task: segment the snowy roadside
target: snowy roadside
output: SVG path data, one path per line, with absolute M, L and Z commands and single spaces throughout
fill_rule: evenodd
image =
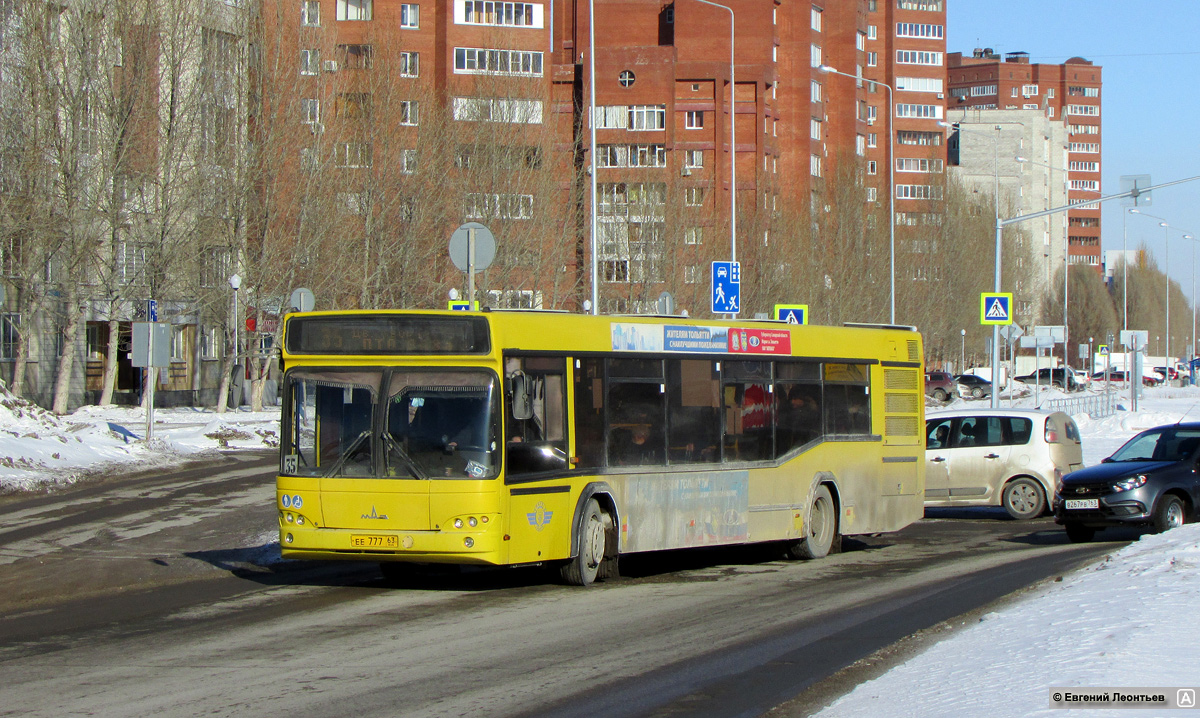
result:
M 1185 637 L 1192 609 L 1200 602 L 1200 524 L 1193 524 L 1159 535 L 1148 534 L 1091 565 L 1037 589 L 942 640 L 875 679 L 862 684 L 814 716 L 818 718 L 902 718 L 908 716 L 928 718 L 986 715 L 998 718 L 1063 715 L 1062 709 L 1049 707 L 1049 688 L 1199 687 L 1200 655 Z M 1103 419 L 1075 416 L 1083 441 L 1086 465 L 1097 463 L 1143 429 L 1184 420 L 1200 421 L 1200 388 L 1158 388 L 1147 391 L 1136 413 L 1123 410 Z M 1129 715 L 1129 708 L 1090 708 L 1071 711 L 1071 715 L 1114 716 Z
M 0 494 L 70 484 L 86 476 L 134 467 L 140 469 L 175 465 L 204 454 L 229 449 L 269 449 L 278 447 L 279 411 L 276 406 L 260 413 L 243 409 L 219 414 L 207 409 L 183 408 L 154 410 L 153 441 L 142 442 L 146 429 L 146 413 L 140 408 L 86 406 L 69 415 L 60 417 L 14 396 L 0 385 Z

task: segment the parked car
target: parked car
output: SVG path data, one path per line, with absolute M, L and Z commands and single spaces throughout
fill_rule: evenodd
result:
M 1003 506 L 1015 519 L 1033 519 L 1044 513 L 1057 482 L 1063 475 L 1082 468 L 1082 451 L 1079 431 L 1071 417 L 1063 412 L 1005 409 L 937 411 L 926 415 L 926 481 L 925 500 L 926 506 Z
M 926 395 L 931 396 L 939 401 L 945 402 L 951 398 L 958 395 L 956 384 L 953 377 L 949 373 L 940 371 L 930 371 L 925 374 L 926 387 L 925 390 Z
M 1075 377 L 1077 384 L 1079 384 L 1082 389 L 1088 388 L 1091 382 L 1091 378 L 1086 371 L 1077 369 L 1072 370 Z
M 1160 532 L 1181 525 L 1194 517 L 1200 495 L 1200 421 L 1161 426 L 1138 433 L 1099 465 L 1071 473 L 1062 478 L 1056 489 L 1055 522 L 1064 526 L 1071 542 L 1091 541 L 1097 531 L 1109 526 L 1124 525 L 1146 525 Z
M 976 375 L 970 374 L 963 374 L 955 377 L 960 396 L 969 397 L 975 399 L 979 399 L 990 396 L 992 392 L 992 386 L 991 382 Z
M 1073 371 L 1065 370 L 1061 367 L 1055 368 L 1046 367 L 1027 375 L 1016 377 L 1016 380 L 1028 384 L 1038 384 L 1071 391 L 1079 391 L 1082 387 L 1076 382 Z
M 1127 375 L 1123 370 L 1115 369 L 1110 369 L 1108 373 L 1108 381 L 1111 383 L 1127 383 Z M 1157 375 L 1153 376 L 1142 376 L 1143 385 L 1153 387 L 1162 383 L 1161 378 Z M 1105 382 L 1105 374 L 1102 370 L 1091 375 L 1092 382 Z
M 1162 377 L 1164 381 L 1174 381 L 1178 379 L 1179 375 L 1178 370 L 1173 367 L 1161 366 L 1156 366 L 1152 368 L 1156 374 Z

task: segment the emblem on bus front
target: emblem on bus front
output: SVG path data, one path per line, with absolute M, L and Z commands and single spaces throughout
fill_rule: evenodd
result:
M 370 514 L 362 514 L 361 517 L 363 519 L 375 519 L 384 520 L 388 518 L 387 514 L 378 515 L 374 506 L 372 506 L 372 510 Z
M 549 524 L 554 513 L 545 509 L 544 503 L 538 502 L 535 506 L 533 512 L 527 513 L 527 517 L 530 524 L 536 527 L 537 531 L 541 531 L 544 526 Z

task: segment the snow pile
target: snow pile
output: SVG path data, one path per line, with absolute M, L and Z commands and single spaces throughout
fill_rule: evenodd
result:
M 822 718 L 853 716 L 857 718 L 917 716 L 1059 716 L 1063 712 L 1049 707 L 1049 688 L 1164 687 L 1195 685 L 1200 658 L 1185 636 L 1194 607 L 1200 602 L 1200 524 L 1190 524 L 1163 534 L 1146 536 L 1087 568 L 995 612 L 983 616 L 980 622 L 942 641 L 875 680 L 867 682 L 816 715 Z M 1128 715 L 1128 709 L 1092 710 L 1087 715 Z
M 263 412 L 233 411 L 220 415 L 205 409 L 155 409 L 154 437 L 150 445 L 143 441 L 146 430 L 146 413 L 139 407 L 87 406 L 66 417 L 59 417 L 14 395 L 0 382 L 0 493 L 36 489 L 73 482 L 86 475 L 114 470 L 119 465 L 137 464 L 145 468 L 176 463 L 201 452 L 225 449 L 278 448 L 279 426 L 279 408 Z

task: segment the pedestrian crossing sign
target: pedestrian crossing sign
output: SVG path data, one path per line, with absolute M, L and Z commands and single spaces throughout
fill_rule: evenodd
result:
M 808 305 L 793 305 L 775 304 L 774 309 L 775 319 L 779 321 L 784 321 L 791 324 L 798 324 L 803 325 L 808 324 Z
M 1012 293 L 981 293 L 981 325 L 1012 325 Z

